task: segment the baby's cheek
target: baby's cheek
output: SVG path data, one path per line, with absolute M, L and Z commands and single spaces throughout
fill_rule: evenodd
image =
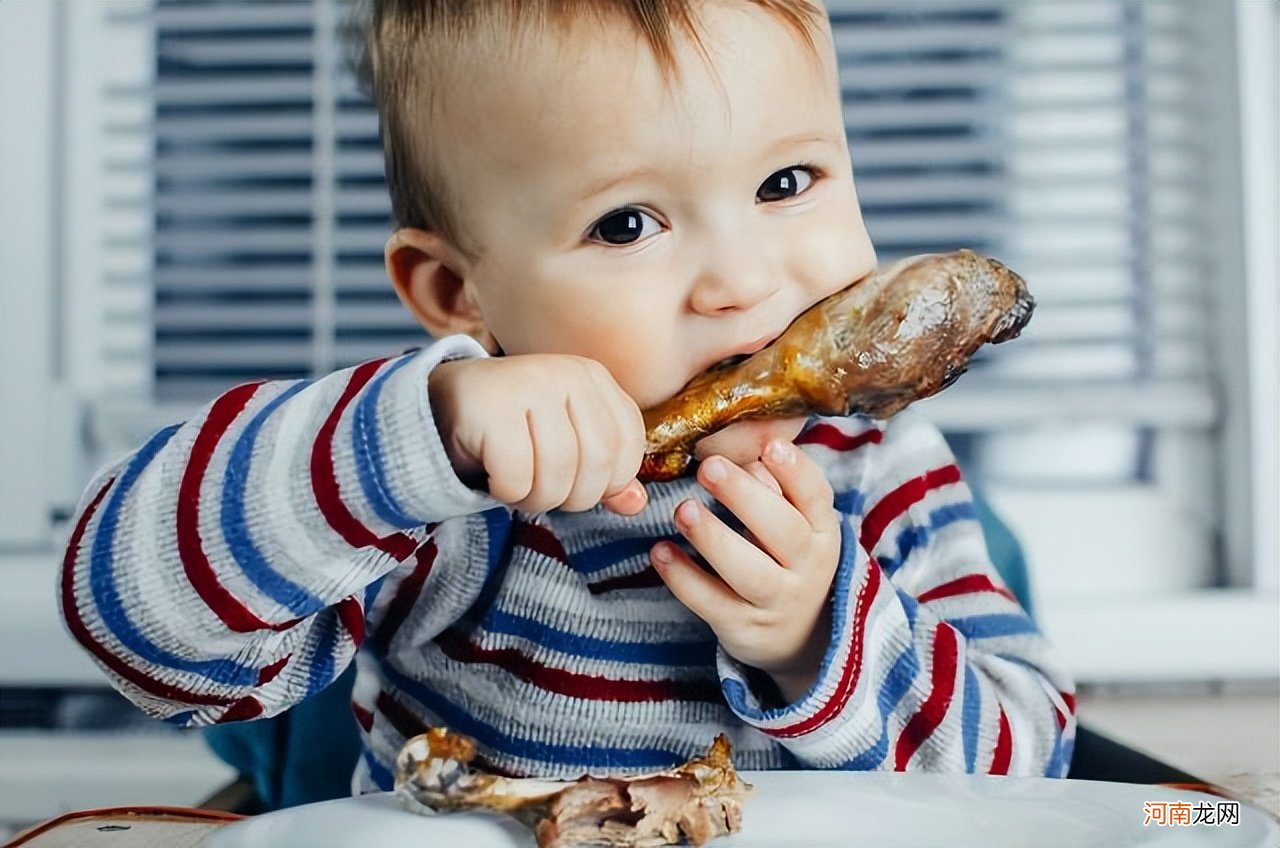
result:
M 768 443 L 774 438 L 792 442 L 800 434 L 806 419 L 802 418 L 789 418 L 738 422 L 698 442 L 695 447 L 695 456 L 700 460 L 712 455 L 721 455 L 738 465 L 744 466 L 760 457 Z

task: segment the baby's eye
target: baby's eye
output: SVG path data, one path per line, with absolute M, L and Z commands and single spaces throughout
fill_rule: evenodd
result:
M 610 213 L 599 220 L 592 228 L 589 234 L 589 239 L 612 245 L 628 245 L 661 231 L 661 225 L 652 215 L 633 207 L 626 207 Z
M 778 171 L 770 175 L 761 185 L 757 191 L 756 200 L 763 203 L 774 202 L 796 196 L 807 190 L 814 180 L 813 170 L 806 166 L 792 166 Z

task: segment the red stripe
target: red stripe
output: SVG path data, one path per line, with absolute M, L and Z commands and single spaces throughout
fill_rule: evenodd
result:
M 74 578 L 76 559 L 88 524 L 108 491 L 116 481 L 113 477 L 100 490 L 81 515 L 68 541 L 62 566 L 61 599 L 64 616 L 73 637 L 88 651 L 113 672 L 149 694 L 170 701 L 194 705 L 224 706 L 232 703 L 232 699 L 209 694 L 192 692 L 158 680 L 128 664 L 110 652 L 93 637 L 79 613 L 74 591 Z
M 1007 716 L 1001 706 L 999 714 L 999 727 L 997 740 L 989 773 L 993 775 L 1007 775 L 1011 760 L 1012 744 L 1011 731 Z
M 265 630 L 282 631 L 291 628 L 299 619 L 272 624 L 255 615 L 221 584 L 204 550 L 200 533 L 200 490 L 206 471 L 223 436 L 259 388 L 259 384 L 245 384 L 231 389 L 215 401 L 192 446 L 179 488 L 176 515 L 176 536 L 178 553 L 189 582 L 204 602 L 230 630 L 243 633 Z
M 395 596 L 388 606 L 374 634 L 374 646 L 382 655 L 386 655 L 389 649 L 390 640 L 403 624 L 419 597 L 439 550 L 434 541 L 428 541 L 416 550 L 414 569 L 397 587 Z
M 589 583 L 587 588 L 591 594 L 598 595 L 617 590 L 651 588 L 664 585 L 662 578 L 651 566 L 646 566 L 643 570 L 595 582 Z
M 262 669 L 259 673 L 256 685 L 261 686 L 269 682 L 276 677 L 279 673 L 287 664 L 290 658 L 290 654 L 286 656 Z
M 543 554 L 564 564 L 569 565 L 569 558 L 561 543 L 550 529 L 544 526 L 527 522 L 517 519 L 513 531 L 513 537 L 514 543 L 537 553 Z
M 1053 718 L 1057 723 L 1057 729 L 1062 730 L 1066 730 L 1066 721 L 1068 721 L 1069 717 L 1075 715 L 1075 696 L 1067 692 L 1058 692 L 1059 696 L 1066 707 L 1066 711 L 1062 710 L 1062 707 L 1053 704 Z
M 881 443 L 884 433 L 879 429 L 874 428 L 852 435 L 846 433 L 834 425 L 826 423 L 818 423 L 802 433 L 793 442 L 798 445 L 816 444 L 838 451 L 851 451 L 870 443 Z
M 857 595 L 855 606 L 850 615 L 854 630 L 849 654 L 834 692 L 824 707 L 808 718 L 795 724 L 779 728 L 763 728 L 766 733 L 774 737 L 787 738 L 803 735 L 823 726 L 840 713 L 852 695 L 860 675 L 863 659 L 866 624 L 870 608 L 879 590 L 882 572 L 880 566 L 873 558 L 869 563 L 866 580 Z
M 1072 694 L 1063 692 L 1058 693 L 1063 700 L 1067 708 L 1068 712 L 1064 712 L 1055 705 L 1055 716 L 1059 730 L 1065 729 L 1069 715 L 1074 715 L 1075 709 L 1075 699 Z
M 255 697 L 247 696 L 238 700 L 216 720 L 215 724 L 221 724 L 248 720 L 260 716 L 264 710 L 262 705 Z
M 718 682 L 702 681 L 657 680 L 653 681 L 616 679 L 576 673 L 542 664 L 515 648 L 490 649 L 476 645 L 458 630 L 450 628 L 435 639 L 446 656 L 458 662 L 492 664 L 545 691 L 591 701 L 636 702 L 692 701 L 719 703 L 723 700 Z
M 385 691 L 380 691 L 376 699 L 376 707 L 388 720 L 396 731 L 404 738 L 408 739 L 426 732 L 428 727 L 422 718 L 412 712 Z
M 895 751 L 895 771 L 905 771 L 909 760 L 942 722 L 950 706 L 954 691 L 958 654 L 956 632 L 949 624 L 940 623 L 935 626 L 932 650 L 932 685 L 930 693 L 922 706 L 909 720 L 899 736 Z
M 359 724 L 365 732 L 371 732 L 373 725 L 373 714 L 362 706 L 353 700 L 350 705 L 353 714 Z
M 359 648 L 365 639 L 365 624 L 363 608 L 355 596 L 344 598 L 337 606 L 338 614 L 340 620 L 350 636 L 355 647 Z
M 921 501 L 932 490 L 959 482 L 961 478 L 959 469 L 954 463 L 928 471 L 923 475 L 909 480 L 887 494 L 865 515 L 860 532 L 860 541 L 867 553 L 873 553 L 884 532 L 889 524 L 906 512 L 911 506 Z
M 405 560 L 416 549 L 417 543 L 405 534 L 399 532 L 380 538 L 353 516 L 342 501 L 333 460 L 332 443 L 339 423 L 348 405 L 387 359 L 366 362 L 355 368 L 344 391 L 318 431 L 312 450 L 310 461 L 312 484 L 318 507 L 332 528 L 353 548 L 374 548 L 384 551 L 398 560 Z
M 917 596 L 916 600 L 921 604 L 944 598 L 965 594 L 985 592 L 994 592 L 1010 600 L 1016 600 L 1012 593 L 1006 588 L 993 582 L 989 576 L 981 574 L 971 574 L 937 586 Z

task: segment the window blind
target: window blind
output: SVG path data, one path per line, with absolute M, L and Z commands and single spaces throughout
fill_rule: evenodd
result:
M 975 396 L 1007 405 L 1019 394 L 1000 385 L 1034 379 L 1036 399 L 1105 382 L 1133 398 L 1148 390 L 1158 401 L 1162 422 L 1206 423 L 1207 382 L 1203 310 L 1204 257 L 1195 254 L 1195 177 L 1206 154 L 1196 135 L 1194 45 L 1183 3 L 1111 1 L 1022 3 L 991 0 L 916 2 L 836 2 L 829 4 L 840 62 L 848 133 L 865 215 L 882 258 L 968 246 L 1003 257 L 1027 276 L 1042 306 L 1017 346 L 985 352 L 970 382 Z M 298 3 L 159 0 L 155 7 L 155 393 L 160 399 L 201 399 L 239 379 L 319 373 L 422 340 L 385 282 L 380 256 L 390 221 L 373 109 L 356 89 L 337 38 L 347 7 L 332 0 Z M 1130 402 L 1118 414 L 1133 419 L 1145 404 Z
M 381 269 L 381 249 L 389 230 L 389 202 L 382 184 L 375 112 L 358 94 L 343 61 L 336 33 L 346 11 L 335 3 L 158 3 L 154 14 L 157 51 L 156 113 L 155 386 L 158 400 L 205 398 L 234 382 L 258 376 L 287 377 L 320 373 L 422 342 L 421 332 L 398 304 Z
M 1186 586 L 1209 584 L 1220 512 L 1203 494 L 1217 485 L 1217 369 L 1207 316 L 1222 285 L 1203 236 L 1217 150 L 1205 134 L 1209 102 L 1231 96 L 1205 67 L 1222 59 L 1221 45 L 1204 41 L 1196 23 L 1219 6 L 1173 0 L 832 0 L 828 5 L 837 50 L 851 156 L 868 226 L 883 261 L 913 253 L 971 247 L 999 257 L 1026 276 L 1040 306 L 1021 340 L 981 351 L 966 379 L 922 406 L 950 436 L 972 480 L 1020 489 L 1005 511 L 1041 556 L 1068 549 L 1072 536 L 1040 527 L 1041 516 L 1106 503 L 1119 531 L 1138 539 L 1167 537 L 1176 565 L 1158 551 L 1164 573 L 1140 577 L 1151 586 L 1173 573 Z M 350 9 L 341 1 L 140 0 L 130 20 L 145 30 L 154 50 L 154 81 L 146 94 L 154 123 L 130 128 L 155 146 L 149 174 L 151 239 L 140 246 L 151 269 L 144 326 L 149 349 L 139 384 L 150 388 L 151 423 L 170 419 L 238 381 L 314 375 L 427 341 L 395 297 L 382 269 L 382 248 L 391 226 L 374 110 L 356 87 L 339 34 Z

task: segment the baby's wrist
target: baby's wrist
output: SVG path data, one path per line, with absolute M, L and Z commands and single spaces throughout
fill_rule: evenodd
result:
M 804 697 L 817 681 L 820 675 L 824 658 L 830 641 L 831 627 L 831 613 L 829 603 L 820 612 L 807 641 L 797 657 L 785 666 L 767 671 L 783 698 L 785 704 L 795 703 Z
M 483 481 L 483 467 L 464 451 L 455 435 L 456 412 L 459 401 L 457 390 L 458 372 L 466 367 L 468 360 L 443 361 L 433 369 L 428 379 L 428 401 L 439 438 L 454 472 L 462 482 L 472 488 L 481 488 Z
M 820 669 L 819 665 L 804 669 L 793 669 L 771 673 L 769 676 L 772 681 L 783 706 L 795 703 L 802 699 L 809 691 L 817 681 Z

